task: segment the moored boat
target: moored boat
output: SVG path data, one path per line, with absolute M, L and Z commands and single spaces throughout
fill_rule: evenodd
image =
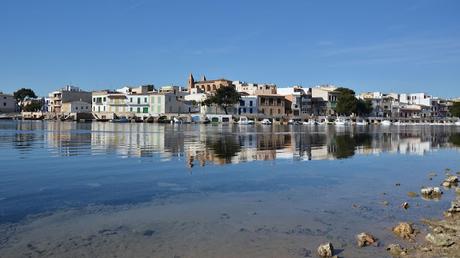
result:
M 263 119 L 261 122 L 261 124 L 266 125 L 270 125 L 273 123 L 268 119 Z
M 358 126 L 363 126 L 368 125 L 368 122 L 366 120 L 360 119 L 358 120 L 357 120 L 355 124 Z
M 335 125 L 338 126 L 343 126 L 348 125 L 348 121 L 346 119 L 342 118 L 338 117 L 340 118 L 337 118 L 334 122 Z
M 254 124 L 254 121 L 253 120 L 249 120 L 246 116 L 241 116 L 238 122 L 237 123 L 241 125 L 249 125 Z
M 129 121 L 129 119 L 123 116 L 120 116 L 122 117 L 112 119 L 111 121 L 110 119 L 110 122 L 115 123 L 128 123 Z
M 387 120 L 383 120 L 381 123 L 381 125 L 386 126 L 390 126 L 392 124 L 391 121 Z
M 309 119 L 311 120 L 305 121 L 301 124 L 306 125 L 311 125 L 312 126 L 317 125 L 317 122 L 315 120 Z

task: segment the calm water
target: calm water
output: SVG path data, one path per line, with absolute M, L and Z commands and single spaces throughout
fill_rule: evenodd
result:
M 341 257 L 385 256 L 385 245 L 400 241 L 391 234 L 390 228 L 400 221 L 412 221 L 423 233 L 424 227 L 419 221 L 425 217 L 440 217 L 454 195 L 448 190 L 439 202 L 407 197 L 407 191 L 418 192 L 422 185 L 439 185 L 448 167 L 453 174 L 460 169 L 460 128 L 425 126 L 399 127 L 267 126 L 127 124 L 24 121 L 0 121 L 0 257 L 282 257 L 314 257 L 318 243 L 329 241 L 334 244 Z M 363 231 L 372 232 L 381 242 L 379 247 L 356 248 L 354 236 Z M 399 207 L 405 200 L 411 204 L 407 212 Z M 439 175 L 429 180 L 429 172 L 435 172 Z

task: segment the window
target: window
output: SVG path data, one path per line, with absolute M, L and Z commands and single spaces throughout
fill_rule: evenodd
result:
M 240 106 L 244 106 L 245 105 L 245 101 L 244 100 L 240 100 Z
M 134 102 L 133 101 L 132 96 L 130 99 L 130 103 Z
M 133 112 L 133 108 L 131 106 L 130 108 L 130 112 Z
M 143 108 L 143 113 L 148 113 L 148 108 L 146 107 Z
M 76 110 L 78 110 L 78 107 L 75 107 Z
M 141 100 L 138 96 L 137 100 L 137 104 L 140 104 Z
M 137 108 L 137 113 L 140 113 L 140 107 Z
M 251 107 L 249 110 L 249 113 L 253 114 L 251 113 L 253 113 L 253 109 Z
M 5 102 L 4 101 L 3 106 L 6 106 L 7 103 Z
M 145 103 L 149 102 L 147 101 L 147 97 L 144 98 L 144 103 Z
M 93 102 L 96 102 L 96 98 L 93 98 Z
M 249 106 L 251 106 L 252 108 L 253 104 L 253 101 L 251 101 L 253 100 L 249 101 Z M 252 109 L 251 108 L 251 110 L 252 110 Z

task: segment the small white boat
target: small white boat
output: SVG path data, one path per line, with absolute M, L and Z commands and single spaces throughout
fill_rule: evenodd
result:
M 311 125 L 312 126 L 317 125 L 317 122 L 314 120 L 308 120 L 310 121 L 305 121 L 301 124 L 306 125 Z
M 293 125 L 300 125 L 301 123 L 299 120 L 295 119 L 290 119 L 288 122 L 288 124 Z
M 326 125 L 327 123 L 327 121 L 320 121 L 316 123 L 318 124 L 316 125 L 321 125 L 319 126 L 323 125 Z
M 178 118 L 174 117 L 173 118 L 171 121 L 173 123 L 181 124 L 182 122 L 183 121 Z
M 358 126 L 363 126 L 368 125 L 368 122 L 364 120 L 357 120 L 355 124 Z
M 335 125 L 338 126 L 344 126 L 348 124 L 348 122 L 343 118 L 337 118 L 334 122 Z
M 398 121 L 397 121 L 392 124 L 398 126 L 402 126 L 406 125 L 406 123 Z
M 254 121 L 253 120 L 249 120 L 247 117 L 243 116 L 241 116 L 238 122 L 238 124 L 243 125 L 249 125 L 254 124 Z
M 386 126 L 390 126 L 392 124 L 391 121 L 387 120 L 383 120 L 381 123 L 381 125 Z
M 454 123 L 456 126 L 460 126 L 460 121 L 458 121 Z
M 261 124 L 266 125 L 270 125 L 273 123 L 268 119 L 263 119 L 261 122 Z

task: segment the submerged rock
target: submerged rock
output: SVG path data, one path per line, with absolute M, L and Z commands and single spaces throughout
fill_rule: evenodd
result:
M 318 247 L 317 252 L 320 257 L 332 257 L 333 255 L 334 250 L 333 245 L 329 242 L 327 243 L 322 244 Z
M 445 233 L 437 233 L 439 234 L 434 233 L 430 233 L 426 235 L 425 239 L 433 244 L 433 245 L 441 247 L 446 247 L 450 246 L 455 243 L 450 235 Z
M 440 198 L 443 193 L 439 187 L 422 187 L 422 188 L 420 191 L 423 197 L 430 199 Z
M 415 235 L 413 227 L 408 223 L 406 222 L 400 222 L 397 226 L 392 229 L 393 232 L 400 237 L 404 239 L 412 239 Z
M 370 245 L 378 243 L 377 242 L 377 240 L 372 235 L 368 233 L 362 232 L 356 236 L 357 242 L 359 247 L 362 247 Z
M 389 244 L 386 250 L 394 257 L 396 257 L 403 256 L 407 254 L 407 249 L 402 247 L 398 244 Z
M 456 176 L 451 175 L 449 176 L 442 182 L 442 186 L 449 188 L 453 187 L 458 185 L 458 177 Z
M 412 198 L 416 197 L 419 195 L 415 192 L 408 192 L 407 195 Z

